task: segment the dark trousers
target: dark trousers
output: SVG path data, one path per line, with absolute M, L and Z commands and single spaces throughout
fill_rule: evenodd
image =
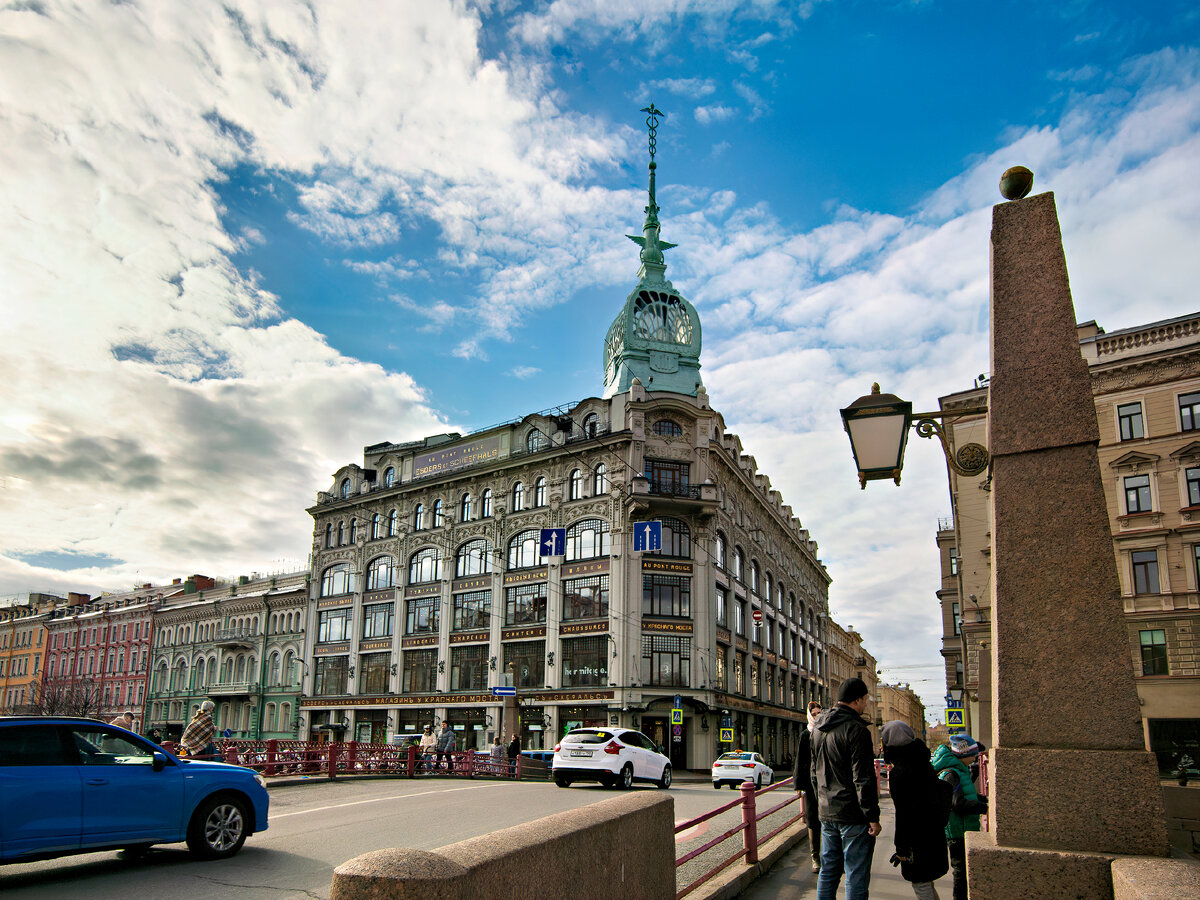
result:
M 453 771 L 453 766 L 452 751 L 436 750 L 436 767 L 441 768 L 443 757 L 445 757 L 448 771 Z
M 813 862 L 819 865 L 821 854 L 821 827 L 819 821 L 814 827 L 809 827 L 808 832 L 810 843 L 811 854 Z
M 958 839 L 949 839 L 947 843 L 949 851 L 950 863 L 953 876 L 953 900 L 968 900 L 965 839 Z

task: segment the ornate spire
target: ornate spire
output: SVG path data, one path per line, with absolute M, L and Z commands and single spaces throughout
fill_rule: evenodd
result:
M 645 208 L 646 215 L 642 236 L 626 235 L 633 241 L 642 247 L 640 254 L 642 265 L 639 271 L 639 276 L 642 281 L 658 282 L 665 283 L 665 263 L 663 251 L 678 245 L 659 240 L 660 224 L 658 218 L 659 207 L 656 202 L 656 163 L 654 158 L 656 153 L 656 136 L 659 119 L 667 115 L 652 104 L 640 111 L 647 114 L 646 123 L 649 134 L 649 203 Z

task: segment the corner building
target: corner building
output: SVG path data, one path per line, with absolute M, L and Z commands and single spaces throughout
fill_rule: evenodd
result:
M 664 250 L 674 246 L 660 240 L 652 160 L 644 233 L 631 239 L 641 246 L 639 278 L 604 340 L 604 394 L 470 434 L 443 434 L 408 443 L 368 445 L 362 465 L 345 465 L 309 511 L 315 524 L 302 728 L 313 734 L 344 728 L 353 734 L 385 732 L 392 741 L 405 741 L 428 724 L 451 723 L 459 748 L 484 748 L 493 734 L 519 734 L 523 748 L 550 748 L 570 727 L 610 725 L 638 728 L 667 749 L 675 768 L 704 769 L 726 749 L 756 749 L 777 763 L 791 756 L 809 698 L 827 702 L 828 577 L 815 543 L 713 408 L 700 378 L 701 327 L 696 311 L 665 277 Z M 649 522 L 661 522 L 661 546 L 639 550 Z M 542 529 L 562 529 L 563 546 L 542 547 Z M 516 702 L 492 695 L 492 688 L 510 684 L 518 690 Z M 720 742 L 722 726 L 732 729 L 733 742 Z M 672 723 L 672 708 L 682 709 L 682 723 Z

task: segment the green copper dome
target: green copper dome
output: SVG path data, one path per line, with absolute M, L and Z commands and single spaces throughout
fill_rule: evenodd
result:
M 658 118 L 664 114 L 652 105 L 643 111 L 648 113 L 647 124 L 650 129 L 649 198 L 642 236 L 627 236 L 641 246 L 639 280 L 609 329 L 604 346 L 604 398 L 628 391 L 636 377 L 648 391 L 666 391 L 694 396 L 702 385 L 699 373 L 700 364 L 701 332 L 699 318 L 694 308 L 665 277 L 664 251 L 677 246 L 661 240 L 655 192 L 655 141 Z

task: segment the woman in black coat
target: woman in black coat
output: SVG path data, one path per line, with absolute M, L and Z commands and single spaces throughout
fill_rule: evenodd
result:
M 818 872 L 820 868 L 821 825 L 818 816 L 818 802 L 815 790 L 811 782 L 811 732 L 815 722 L 815 715 L 821 711 L 820 703 L 810 700 L 807 711 L 808 726 L 802 733 L 798 743 L 793 775 L 793 785 L 796 792 L 803 793 L 806 824 L 808 829 L 812 859 L 812 872 Z
M 949 785 L 938 778 L 930 763 L 930 751 L 924 743 L 918 740 L 910 726 L 900 721 L 892 721 L 884 727 L 882 734 L 884 760 L 892 766 L 888 781 L 896 816 L 894 840 L 896 850 L 891 862 L 900 864 L 902 877 L 913 884 L 914 894 L 922 900 L 939 900 L 933 883 L 950 869 L 945 832 L 950 803 Z

